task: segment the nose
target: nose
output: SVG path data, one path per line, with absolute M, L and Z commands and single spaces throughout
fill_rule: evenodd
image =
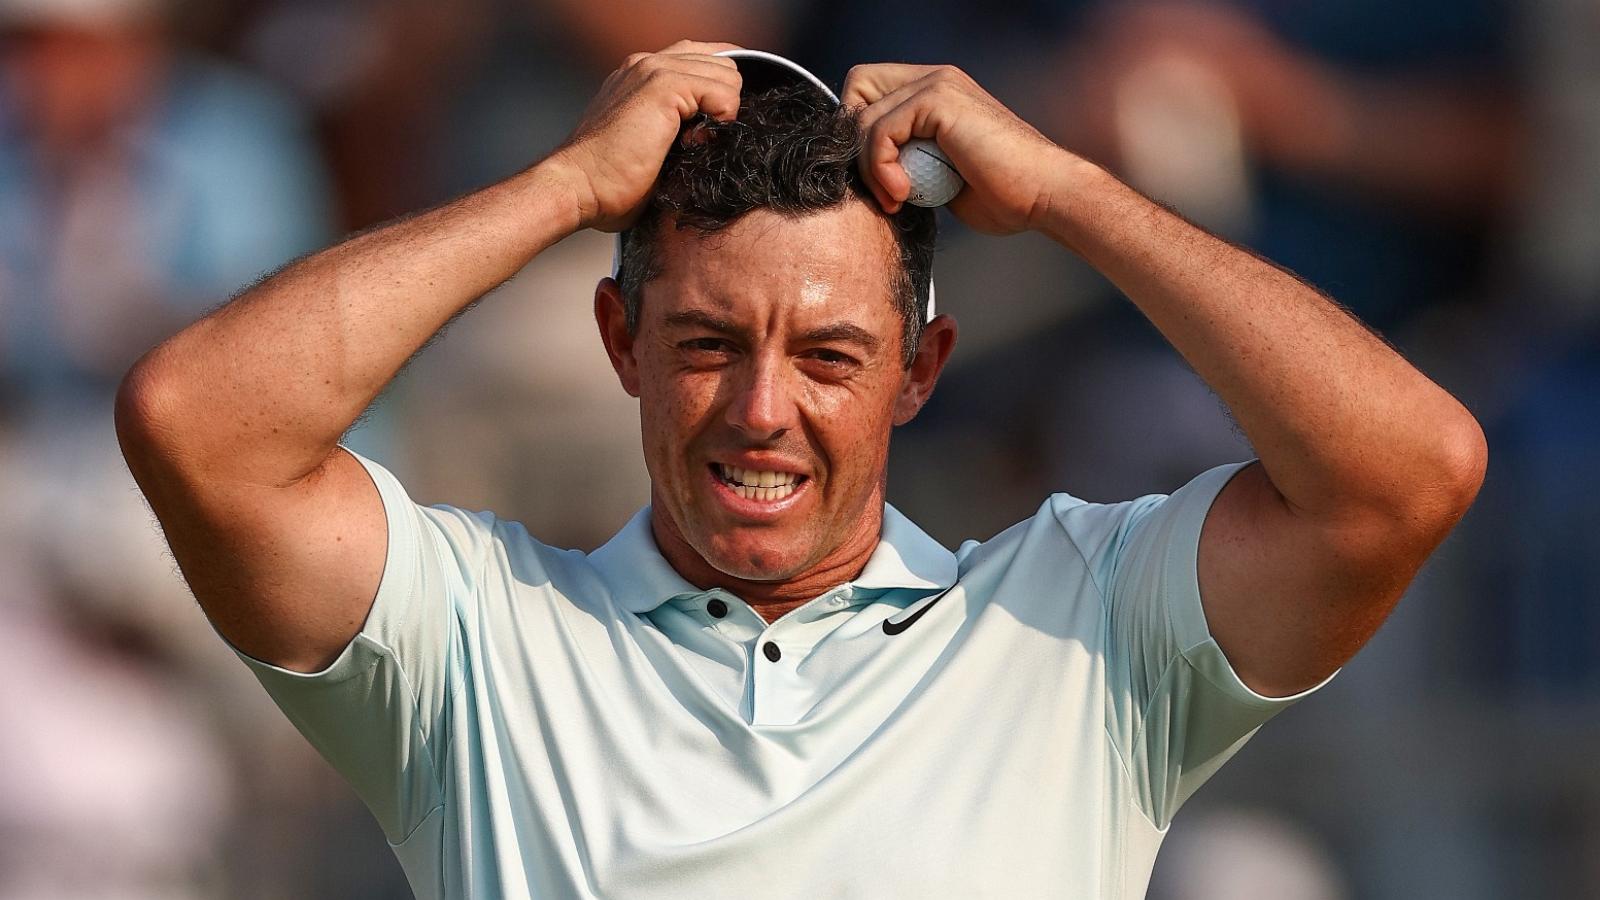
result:
M 739 369 L 735 377 L 739 379 L 726 412 L 726 421 L 750 439 L 757 441 L 768 441 L 779 437 L 793 425 L 797 413 L 790 386 L 779 364 L 773 361 L 756 359 Z

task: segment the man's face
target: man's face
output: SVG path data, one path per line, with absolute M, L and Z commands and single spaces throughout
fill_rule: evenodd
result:
M 635 375 L 620 367 L 625 385 L 640 398 L 643 439 L 655 510 L 711 566 L 738 579 L 782 582 L 810 570 L 872 523 L 882 502 L 890 429 L 914 415 L 922 397 L 901 364 L 902 321 L 892 302 L 890 273 L 896 247 L 887 223 L 863 203 L 849 202 L 838 209 L 794 219 L 759 210 L 714 236 L 664 227 L 657 253 L 660 273 L 645 285 L 639 322 L 630 352 Z

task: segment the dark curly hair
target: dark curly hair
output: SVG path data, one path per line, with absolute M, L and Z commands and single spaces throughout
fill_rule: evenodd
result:
M 666 158 L 652 194 L 638 220 L 622 236 L 621 266 L 618 276 L 630 334 L 637 331 L 642 285 L 659 272 L 655 255 L 661 228 L 669 219 L 677 230 L 690 228 L 707 235 L 725 229 L 756 208 L 796 217 L 836 208 L 854 196 L 880 209 L 859 173 L 857 162 L 865 143 L 856 112 L 839 106 L 810 85 L 784 85 L 744 94 L 736 120 L 724 123 L 703 115 L 690 120 Z M 926 317 L 936 229 L 934 211 L 907 204 L 890 219 L 899 249 L 899 271 L 890 273 L 893 298 L 902 319 L 902 363 L 911 366 Z

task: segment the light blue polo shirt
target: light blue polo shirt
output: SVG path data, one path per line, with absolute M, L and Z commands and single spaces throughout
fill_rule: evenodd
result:
M 967 541 L 953 554 L 888 505 L 879 544 L 862 573 L 769 623 L 734 594 L 689 585 L 656 550 L 646 508 L 594 554 L 551 548 L 493 514 L 415 505 L 387 469 L 359 457 L 380 490 L 390 533 L 382 582 L 364 628 L 324 672 L 300 675 L 237 652 L 297 727 L 351 783 L 376 816 L 419 898 L 646 898 L 1143 897 L 1157 848 L 1175 811 L 1262 723 L 1301 696 L 1269 700 L 1245 687 L 1208 634 L 1198 594 L 1195 551 L 1207 509 L 1239 464 L 1209 470 L 1175 493 L 1102 506 L 1055 493 L 1029 518 L 984 542 Z

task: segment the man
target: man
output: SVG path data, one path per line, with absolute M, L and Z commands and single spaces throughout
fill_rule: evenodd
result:
M 355 238 L 288 268 L 157 348 L 126 377 L 117 418 L 126 453 L 205 612 L 302 731 L 342 770 L 377 816 L 420 897 L 513 897 L 1140 896 L 1171 814 L 1267 717 L 1328 678 L 1369 636 L 1477 491 L 1486 450 L 1471 415 L 1342 311 L 1294 278 L 1200 232 L 1039 135 L 955 69 L 896 65 L 858 66 L 844 82 L 845 111 L 786 88 L 746 95 L 728 45 L 684 42 L 627 60 L 607 81 L 567 145 L 523 173 L 459 201 Z M 924 405 L 956 340 L 947 315 L 925 321 L 932 225 L 902 205 L 910 187 L 895 150 L 912 136 L 934 137 L 968 181 L 952 212 L 985 233 L 1040 230 L 1086 258 L 1123 288 L 1226 401 L 1261 459 L 1207 472 L 1173 495 L 1099 507 L 1056 493 L 1027 521 L 951 555 L 884 502 L 889 434 Z M 338 438 L 412 353 L 457 313 L 567 233 L 630 228 L 619 282 L 603 279 L 594 298 L 599 331 L 623 388 L 638 398 L 652 503 L 595 554 L 555 550 L 489 514 L 414 505 L 387 471 L 338 448 Z

